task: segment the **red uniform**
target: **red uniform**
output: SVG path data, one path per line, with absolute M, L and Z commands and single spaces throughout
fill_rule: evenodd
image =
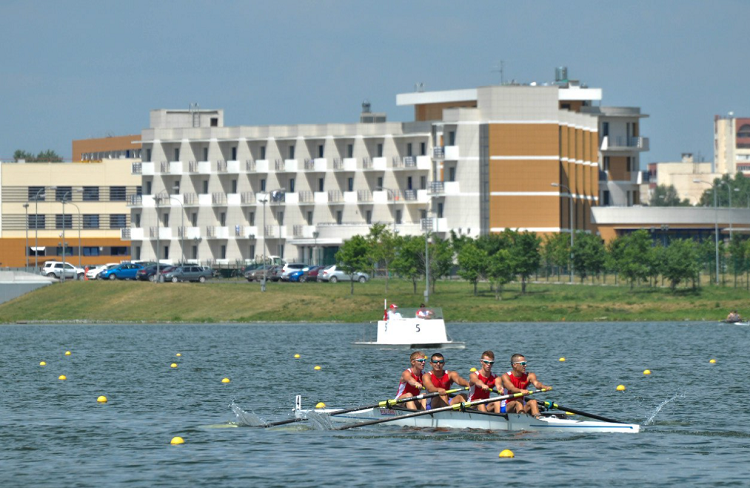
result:
M 469 394 L 469 401 L 481 400 L 489 398 L 490 392 L 472 385 Z M 496 377 L 490 372 L 490 377 L 486 378 L 479 372 L 476 372 L 478 379 L 491 388 L 493 387 L 495 382 Z
M 421 388 L 417 388 L 408 383 L 406 383 L 402 380 L 399 384 L 398 391 L 396 397 L 397 399 L 403 395 L 410 396 L 416 396 L 421 393 L 421 389 L 422 381 L 421 377 L 416 376 L 411 368 L 408 369 L 404 370 L 409 372 L 411 376 L 415 381 L 419 383 L 420 387 Z
M 522 374 L 521 376 L 517 377 L 510 371 L 505 374 L 509 379 L 515 388 L 523 390 L 527 389 L 529 382 L 527 373 Z M 525 397 L 517 397 L 515 398 L 509 399 L 506 401 L 518 401 L 525 405 Z M 512 394 L 511 392 L 507 392 L 507 394 Z
M 453 382 L 450 376 L 449 371 L 445 370 L 443 375 L 440 379 L 435 375 L 433 371 L 428 372 L 433 385 L 437 388 L 441 388 L 447 390 L 451 388 L 449 388 Z

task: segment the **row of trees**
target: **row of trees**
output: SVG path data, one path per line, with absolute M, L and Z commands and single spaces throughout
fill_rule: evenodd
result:
M 379 268 L 385 270 L 387 294 L 388 278 L 391 273 L 412 281 L 415 294 L 419 283 L 429 271 L 430 285 L 434 292 L 436 281 L 454 273 L 472 284 L 476 296 L 479 281 L 489 281 L 498 301 L 505 284 L 520 279 L 522 293 L 525 293 L 530 277 L 540 272 L 561 272 L 572 267 L 582 283 L 588 278 L 592 281 L 607 273 L 615 274 L 615 281 L 623 280 L 633 286 L 645 282 L 654 285 L 660 280 L 667 281 L 672 291 L 682 284 L 698 287 L 701 269 L 708 269 L 711 274 L 716 266 L 715 242 L 711 240 L 700 243 L 690 239 L 674 239 L 666 245 L 654 242 L 648 230 L 640 230 L 617 238 L 606 245 L 598 236 L 581 232 L 576 233 L 572 249 L 569 234 L 551 234 L 542 239 L 535 233 L 510 230 L 474 238 L 452 234 L 449 240 L 432 235 L 427 243 L 424 236 L 403 236 L 393 233 L 383 224 L 375 224 L 367 236 L 355 236 L 343 244 L 336 256 L 337 263 L 346 273 L 369 272 Z M 732 271 L 737 285 L 737 276 L 745 272 L 750 285 L 750 241 L 735 235 L 728 245 L 720 241 L 719 250 L 720 268 Z M 350 292 L 354 294 L 354 281 Z
M 58 155 L 55 151 L 51 150 L 42 151 L 35 155 L 32 153 L 24 151 L 19 149 L 15 151 L 13 156 L 15 162 L 22 160 L 29 162 L 63 162 L 62 157 Z
M 739 171 L 735 176 L 727 174 L 713 180 L 711 188 L 706 188 L 696 206 L 714 206 L 714 192 L 716 192 L 716 202 L 718 207 L 750 208 L 750 180 Z M 650 201 L 650 206 L 691 206 L 689 199 L 681 199 L 674 185 L 658 185 L 651 196 Z

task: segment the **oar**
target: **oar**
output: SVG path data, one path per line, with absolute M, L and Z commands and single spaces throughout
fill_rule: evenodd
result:
M 500 401 L 512 398 L 516 398 L 520 397 L 548 391 L 553 388 L 548 388 L 524 393 L 517 393 L 480 400 L 463 402 L 457 404 L 430 410 L 420 411 L 403 415 L 399 415 L 391 418 L 379 419 L 358 423 L 347 424 L 336 428 L 333 430 L 345 430 L 353 428 L 378 424 L 398 420 L 433 414 L 439 412 L 453 410 L 463 410 L 467 407 Z
M 621 422 L 616 420 L 593 414 L 574 409 L 564 406 L 559 405 L 553 402 L 543 401 L 545 402 L 539 402 L 548 408 L 553 408 L 561 410 L 566 411 L 586 417 L 607 422 L 620 424 L 624 422 Z
M 338 415 L 355 411 L 379 407 L 385 407 L 385 408 L 406 402 L 439 396 L 441 393 L 435 392 L 433 393 L 426 393 L 416 396 L 397 399 L 393 399 L 382 401 L 372 405 L 355 407 L 336 411 L 329 415 Z M 288 424 L 308 420 L 304 418 L 295 418 L 286 420 L 268 423 L 260 426 L 265 428 Z M 467 387 L 444 391 L 448 394 L 470 389 Z

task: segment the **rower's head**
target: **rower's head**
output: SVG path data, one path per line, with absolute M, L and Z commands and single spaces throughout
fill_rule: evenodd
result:
M 414 351 L 410 356 L 410 362 L 413 367 L 419 370 L 425 369 L 424 368 L 426 360 L 426 357 L 424 353 L 420 351 Z
M 495 357 L 493 351 L 487 350 L 482 353 L 481 358 L 481 366 L 483 371 L 489 372 L 491 369 L 494 362 Z
M 443 369 L 444 368 L 445 360 L 444 356 L 440 353 L 434 353 L 431 357 L 430 362 L 433 370 L 439 371 Z
M 526 358 L 521 354 L 514 354 L 511 358 L 511 366 L 513 371 L 522 374 L 525 372 L 527 364 Z

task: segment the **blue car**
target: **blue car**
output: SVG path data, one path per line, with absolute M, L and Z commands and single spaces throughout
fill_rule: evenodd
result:
M 114 280 L 118 279 L 123 280 L 135 280 L 138 270 L 142 269 L 142 266 L 138 264 L 128 263 L 122 263 L 119 265 L 102 272 L 99 276 L 100 279 L 105 279 Z
M 289 273 L 288 277 L 288 281 L 293 282 L 304 282 L 305 280 L 305 271 L 301 270 L 298 270 L 293 272 Z

